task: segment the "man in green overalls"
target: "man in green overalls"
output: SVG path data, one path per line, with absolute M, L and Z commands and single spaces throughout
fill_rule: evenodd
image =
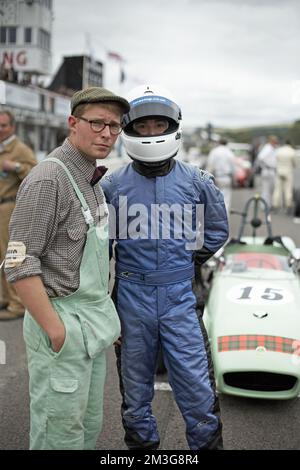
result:
M 96 167 L 96 160 L 106 158 L 122 129 L 121 124 L 122 115 L 130 109 L 126 100 L 103 88 L 92 87 L 75 93 L 71 100 L 71 115 L 68 119 L 70 134 L 61 147 L 54 150 L 44 161 L 34 168 L 21 185 L 10 225 L 10 240 L 5 260 L 5 270 L 8 281 L 13 283 L 26 309 L 24 324 L 24 337 L 26 344 L 30 381 L 30 398 L 31 416 L 30 449 L 94 449 L 101 428 L 103 411 L 103 393 L 105 377 L 105 351 L 120 335 L 119 319 L 108 292 L 109 253 L 108 244 L 108 212 L 103 193 L 97 182 L 105 171 L 105 167 Z

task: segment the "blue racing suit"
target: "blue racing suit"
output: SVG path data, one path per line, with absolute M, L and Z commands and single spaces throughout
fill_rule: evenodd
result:
M 178 406 L 186 423 L 186 435 L 190 449 L 196 450 L 200 449 L 219 448 L 222 438 L 218 402 L 216 398 L 212 364 L 207 337 L 202 321 L 198 319 L 196 311 L 196 299 L 192 289 L 195 253 L 201 252 L 199 246 L 191 243 L 192 233 L 196 233 L 197 219 L 197 207 L 204 208 L 202 221 L 203 247 L 211 255 L 221 248 L 228 237 L 228 223 L 223 197 L 209 173 L 177 160 L 168 175 L 149 178 L 138 173 L 130 164 L 105 177 L 101 182 L 110 210 L 110 219 L 115 221 L 112 231 L 112 237 L 115 241 L 116 279 L 113 296 L 122 325 L 121 356 L 118 360 L 121 392 L 123 397 L 122 414 L 126 442 L 129 448 L 157 448 L 160 442 L 155 418 L 152 414 L 151 403 L 154 393 L 154 381 L 158 351 L 161 346 L 170 384 Z M 183 224 L 171 215 L 167 223 L 157 208 L 170 207 L 175 208 L 174 204 L 186 210 L 186 218 L 192 221 L 192 231 L 183 230 L 181 236 L 178 230 Z M 141 216 L 147 208 L 148 214 L 157 215 L 146 219 Z

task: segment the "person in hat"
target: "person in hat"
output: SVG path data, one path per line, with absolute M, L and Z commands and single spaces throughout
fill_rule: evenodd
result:
M 91 87 L 75 93 L 71 100 L 71 114 L 68 119 L 70 136 L 29 174 L 20 187 L 10 225 L 10 239 L 5 260 L 5 270 L 8 281 L 12 282 L 26 309 L 24 321 L 24 336 L 28 358 L 31 418 L 30 433 L 30 449 L 94 449 L 101 428 L 103 408 L 103 393 L 106 367 L 105 350 L 118 338 L 120 331 L 120 322 L 113 303 L 108 293 L 109 257 L 107 226 L 107 208 L 102 190 L 97 183 L 105 171 L 104 167 L 96 167 L 96 159 L 106 159 L 122 129 L 121 122 L 122 115 L 129 111 L 129 104 L 125 99 L 103 88 Z
M 181 110 L 170 92 L 156 85 L 148 84 L 135 88 L 129 95 L 130 111 L 124 115 L 122 137 L 126 151 L 132 162 L 108 175 L 101 181 L 112 216 L 109 221 L 116 221 L 116 226 L 112 225 L 111 237 L 114 242 L 116 264 L 115 271 L 116 276 L 113 296 L 122 325 L 121 345 L 115 344 L 122 397 L 122 420 L 125 432 L 125 442 L 129 449 L 155 450 L 159 447 L 160 439 L 156 420 L 152 412 L 151 404 L 154 393 L 154 381 L 158 354 L 161 348 L 174 396 L 185 422 L 188 445 L 191 450 L 205 449 L 214 450 L 222 448 L 222 427 L 208 339 L 200 313 L 197 309 L 197 299 L 192 289 L 192 282 L 198 283 L 201 276 L 201 265 L 223 246 L 228 236 L 228 224 L 223 195 L 215 185 L 211 174 L 174 158 L 180 148 L 181 134 Z

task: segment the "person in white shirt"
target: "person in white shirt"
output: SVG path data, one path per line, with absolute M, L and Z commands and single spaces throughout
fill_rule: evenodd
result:
M 261 195 L 271 209 L 273 195 L 274 191 L 276 174 L 276 148 L 278 144 L 278 140 L 276 136 L 272 135 L 268 137 L 268 141 L 262 148 L 259 153 L 257 157 L 257 163 L 261 170 Z
M 232 191 L 232 182 L 235 170 L 235 158 L 233 153 L 227 146 L 227 140 L 222 138 L 219 142 L 219 145 L 212 150 L 209 155 L 206 166 L 206 170 L 214 175 L 216 185 L 221 191 L 223 193 L 225 205 L 228 213 L 229 213 L 231 207 Z
M 290 211 L 292 206 L 293 200 L 293 172 L 296 165 L 296 153 L 288 140 L 284 145 L 278 148 L 276 152 L 277 166 L 277 171 L 276 176 L 274 193 L 273 200 L 273 207 L 276 209 L 283 207 L 283 201 L 286 209 Z

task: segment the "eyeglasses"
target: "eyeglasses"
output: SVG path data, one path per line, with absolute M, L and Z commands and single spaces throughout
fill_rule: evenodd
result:
M 87 122 L 88 122 L 91 128 L 94 132 L 98 133 L 104 130 L 106 126 L 108 126 L 111 134 L 113 135 L 117 135 L 121 133 L 123 128 L 121 124 L 115 122 L 109 123 L 105 123 L 104 121 L 100 120 L 89 120 L 83 117 L 78 117 L 76 118 Z

